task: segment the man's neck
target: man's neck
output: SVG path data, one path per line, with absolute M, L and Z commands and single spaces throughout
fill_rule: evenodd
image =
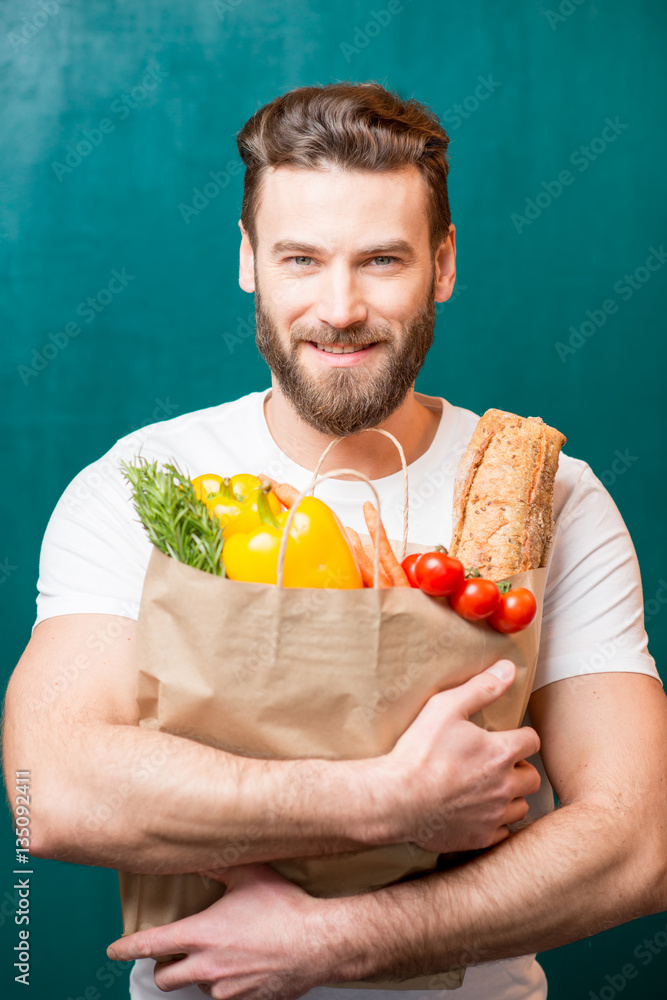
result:
M 321 455 L 334 436 L 319 432 L 303 420 L 273 380 L 272 389 L 264 403 L 264 412 L 269 432 L 283 453 L 298 465 L 310 470 L 315 468 Z M 321 472 L 344 467 L 351 467 L 374 479 L 384 478 L 400 470 L 401 464 L 399 454 L 393 442 L 381 435 L 360 433 L 341 440 L 322 465 Z M 411 463 L 424 454 L 432 442 L 440 423 L 440 414 L 422 404 L 412 388 L 402 404 L 388 419 L 378 426 L 394 435 L 403 446 L 407 463 Z

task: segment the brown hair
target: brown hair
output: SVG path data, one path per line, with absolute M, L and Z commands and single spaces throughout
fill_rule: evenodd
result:
M 448 161 L 446 155 L 449 139 L 435 113 L 414 99 L 404 100 L 375 82 L 358 83 L 341 82 L 318 86 L 307 86 L 294 89 L 263 106 L 246 123 L 237 135 L 238 151 L 246 167 L 241 220 L 254 249 L 256 245 L 255 218 L 263 174 L 267 168 L 288 165 L 314 169 L 332 165 L 351 169 L 383 171 L 414 165 L 420 170 L 430 193 L 428 210 L 432 253 L 447 235 L 451 220 L 447 188 Z

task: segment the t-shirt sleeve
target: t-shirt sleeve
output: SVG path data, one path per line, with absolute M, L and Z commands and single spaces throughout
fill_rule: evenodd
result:
M 637 672 L 660 678 L 653 658 L 649 652 L 644 623 L 641 577 L 633 543 L 620 513 L 609 493 L 585 463 L 580 463 L 582 471 L 557 517 L 549 559 L 539 655 L 533 690 L 559 679 L 598 672 L 621 671 Z
M 116 445 L 107 454 L 81 471 L 63 493 L 50 518 L 41 547 L 39 572 L 36 625 L 44 619 L 60 615 L 82 613 L 105 613 L 137 619 L 143 582 L 151 548 L 133 505 L 130 488 L 119 467 L 121 458 L 132 458 Z

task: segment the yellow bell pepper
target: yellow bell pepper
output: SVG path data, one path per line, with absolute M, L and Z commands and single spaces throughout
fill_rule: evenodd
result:
M 235 530 L 234 525 L 241 516 L 242 512 L 242 505 L 237 501 L 222 493 L 205 498 L 204 502 L 212 518 L 217 517 L 221 524 L 223 537 L 226 538 Z
M 229 480 L 228 485 L 233 497 L 241 503 L 245 502 L 253 491 L 260 489 L 262 485 L 258 477 L 250 474 L 235 474 Z
M 262 521 L 259 511 L 260 496 L 263 489 L 261 482 L 257 477 L 246 474 L 237 474 L 229 479 L 229 488 L 233 496 L 237 499 L 241 506 L 239 515 L 229 526 L 229 533 L 247 533 L 262 525 Z M 284 509 L 273 491 L 269 491 L 264 494 L 271 513 L 277 517 Z
M 223 487 L 223 477 L 216 474 L 204 474 L 197 477 L 191 481 L 198 499 L 203 500 L 210 496 L 219 494 Z
M 211 515 L 219 517 L 223 530 L 223 537 L 227 539 L 232 533 L 250 531 L 262 524 L 258 511 L 258 496 L 261 489 L 261 483 L 258 477 L 250 474 L 237 474 L 228 479 L 214 474 L 205 474 L 195 478 L 192 483 L 197 495 L 206 505 Z M 282 506 L 274 493 L 269 496 L 270 510 L 277 515 L 282 511 Z
M 334 512 L 318 498 L 308 496 L 302 500 L 293 519 L 285 554 L 283 584 L 287 587 L 353 589 L 363 587 L 361 574 L 343 526 Z M 226 574 L 232 580 L 273 584 L 277 583 L 277 565 L 280 542 L 289 510 L 275 515 L 269 506 L 271 487 L 259 489 L 257 502 L 261 525 L 247 532 L 234 532 L 223 544 L 222 558 Z

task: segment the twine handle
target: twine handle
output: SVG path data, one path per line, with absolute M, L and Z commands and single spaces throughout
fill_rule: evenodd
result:
M 403 473 L 404 494 L 403 517 L 403 533 L 400 561 L 404 560 L 407 549 L 409 506 L 409 493 L 407 464 L 403 448 L 397 438 L 389 432 L 380 428 L 367 428 L 363 430 L 382 434 L 394 443 L 399 452 Z M 338 437 L 331 441 L 321 455 L 314 471 L 314 476 L 318 475 L 319 469 L 330 452 L 345 437 Z M 370 485 L 370 481 L 364 476 L 365 481 Z M 378 518 L 380 517 L 379 504 L 378 502 Z M 307 490 L 312 491 L 313 483 Z
M 377 503 L 378 517 L 375 533 L 375 543 L 373 589 L 379 589 L 380 535 L 380 503 L 377 491 L 368 477 L 364 474 L 352 469 L 343 468 L 330 471 L 320 476 L 314 473 L 310 483 L 299 495 L 292 504 L 285 522 L 280 544 L 277 566 L 277 578 L 276 582 L 278 587 L 283 587 L 284 564 L 287 542 L 297 508 L 307 494 L 312 492 L 319 483 L 330 478 L 346 474 L 366 482 L 370 487 Z

